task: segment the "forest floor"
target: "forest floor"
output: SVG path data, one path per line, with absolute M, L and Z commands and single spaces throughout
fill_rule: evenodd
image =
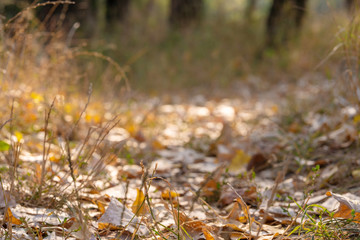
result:
M 343 37 L 327 28 L 311 24 L 317 31 L 304 32 L 302 40 L 281 52 L 267 51 L 262 62 L 255 58 L 263 35 L 256 35 L 261 28 L 247 26 L 251 31 L 243 31 L 239 24 L 224 25 L 216 21 L 201 30 L 195 29 L 171 36 L 165 28 L 141 25 L 151 35 L 147 36 L 140 28 L 131 27 L 107 37 L 114 43 L 101 39 L 91 51 L 91 42 L 71 38 L 73 33 L 47 32 L 34 23 L 26 10 L 1 25 L 0 34 L 0 192 L 0 239 L 273 239 L 360 239 L 360 168 L 359 135 L 360 125 L 358 76 L 347 69 L 332 77 L 337 60 L 353 64 L 358 71 L 358 31 L 351 28 Z M 119 88 L 125 79 L 139 87 L 139 91 L 148 90 L 147 95 Z M 336 59 L 332 62 L 334 67 L 324 66 L 332 54 Z M 168 87 L 174 90 L 165 94 L 150 94 L 160 92 Z M 335 28 L 336 24 L 329 20 L 325 22 Z M 201 86 L 187 90 L 185 86 Z
M 3 103 L 0 149 L 1 176 L 0 201 L 2 225 L 0 232 L 1 239 L 296 239 L 359 239 L 360 197 L 359 125 L 360 119 L 356 107 L 343 97 L 343 83 L 327 79 L 320 74 L 309 73 L 295 83 L 284 82 L 273 84 L 252 76 L 248 82 L 211 96 L 189 93 L 156 97 L 133 95 L 125 101 L 116 100 L 105 102 L 91 95 L 48 94 L 24 84 L 15 87 L 3 84 L 0 96 Z

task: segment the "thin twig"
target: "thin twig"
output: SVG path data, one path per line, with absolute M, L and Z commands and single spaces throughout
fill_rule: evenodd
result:
M 239 198 L 242 203 L 242 205 L 243 203 L 246 208 L 247 206 L 241 195 L 239 194 L 238 193 L 230 183 L 227 183 L 227 184 L 234 192 Z M 246 212 L 249 224 L 249 232 L 251 236 L 251 218 L 250 213 L 248 209 L 246 209 Z M 237 203 L 239 204 L 238 201 Z
M 257 234 L 255 238 L 256 239 L 258 238 L 261 230 L 266 221 L 266 219 L 268 215 L 269 208 L 270 208 L 273 202 L 275 195 L 276 192 L 280 183 L 284 180 L 285 175 L 286 175 L 289 163 L 289 158 L 286 158 L 285 165 L 283 171 L 279 172 L 276 178 L 275 183 L 275 184 L 272 189 L 270 197 L 267 202 L 266 209 L 264 210 L 264 214 L 259 226 Z
M 124 79 L 126 88 L 129 92 L 130 90 L 130 85 L 128 79 L 126 75 L 126 71 L 117 63 L 110 57 L 108 56 L 106 56 L 98 52 L 80 51 L 74 53 L 74 56 L 91 56 L 99 58 L 105 60 L 115 67 L 115 68 L 120 74 L 123 79 Z
M 46 161 L 48 156 L 50 145 L 50 143 L 47 150 L 46 149 L 46 144 L 48 127 L 51 113 L 52 109 L 53 109 L 56 98 L 54 98 L 50 106 L 49 111 L 46 115 L 46 110 L 45 113 L 45 123 L 44 130 L 43 149 L 42 163 L 41 170 L 42 168 L 41 174 L 41 178 L 39 187 L 38 191 L 39 195 L 39 199 L 41 200 L 42 190 L 44 184 L 44 180 L 46 171 Z
M 12 119 L 12 118 L 9 119 L 4 122 L 4 123 L 0 125 L 0 130 L 8 123 L 13 120 Z
M 25 12 L 30 10 L 35 9 L 38 7 L 40 7 L 48 5 L 68 4 L 74 4 L 76 3 L 72 1 L 68 1 L 64 0 L 66 1 L 50 1 L 42 3 L 34 4 L 36 5 L 31 5 L 28 7 L 24 9 L 6 22 L 5 27 L 6 27 L 12 22 L 20 16 Z

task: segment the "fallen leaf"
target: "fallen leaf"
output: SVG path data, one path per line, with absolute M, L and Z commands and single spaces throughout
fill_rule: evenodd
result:
M 15 131 L 14 136 L 16 137 L 17 141 L 17 142 L 21 142 L 23 139 L 23 134 L 21 132 L 17 131 Z
M 166 190 L 162 192 L 161 197 L 166 200 L 168 200 L 172 198 L 173 199 L 179 196 L 179 194 L 174 191 L 169 191 L 167 188 Z
M 204 235 L 206 240 L 215 240 L 215 238 L 214 238 L 212 233 L 206 228 L 203 228 L 202 231 Z
M 137 196 L 131 208 L 133 213 L 137 215 L 138 216 L 144 215 L 148 212 L 147 205 L 145 203 L 145 196 L 143 192 L 139 189 L 137 189 Z
M 106 230 L 104 229 L 114 231 L 119 230 L 122 228 L 120 227 L 112 225 L 114 224 L 106 223 L 98 223 L 98 229 L 101 230 Z
M 327 196 L 331 196 L 335 198 L 340 204 L 340 205 L 339 209 L 335 212 L 334 217 L 336 218 L 340 218 L 356 220 L 354 222 L 360 223 L 360 201 L 352 200 L 346 197 L 339 194 L 335 194 L 331 192 L 328 191 L 326 194 Z
M 151 140 L 151 145 L 153 149 L 158 150 L 166 149 L 165 148 L 165 147 L 159 140 L 155 139 L 152 141 Z
M 100 222 L 100 227 L 104 227 L 103 223 L 108 223 L 118 227 L 119 226 L 123 227 L 132 233 L 136 233 L 135 232 L 141 236 L 147 236 L 149 233 L 148 229 L 143 225 L 142 224 L 140 218 L 139 218 L 134 214 L 125 206 L 116 199 L 112 197 L 110 200 L 110 203 L 104 214 L 102 216 L 98 221 L 98 225 Z
M 4 218 L 6 222 L 13 224 L 18 225 L 22 224 L 22 221 L 15 217 L 12 213 L 10 209 L 11 208 L 7 208 L 7 212 L 6 210 L 5 216 Z
M 41 164 L 37 163 L 35 163 L 35 182 L 39 184 L 40 184 L 41 180 L 42 173 L 42 169 Z
M 246 164 L 250 161 L 251 157 L 242 150 L 240 149 L 235 151 L 237 152 L 236 153 L 234 157 L 233 157 L 229 166 L 229 171 L 234 172 L 238 171 L 239 170 Z
M 206 234 L 208 234 L 206 239 L 207 239 L 211 240 L 212 234 L 215 230 L 215 228 L 207 225 L 203 222 L 199 220 L 194 220 L 187 216 L 183 213 L 174 209 L 173 212 L 173 216 L 176 224 L 181 226 L 185 232 L 184 234 L 187 235 L 191 236 L 192 239 L 199 239 L 203 234 L 206 238 Z
M 247 222 L 247 218 L 248 217 L 244 216 L 243 212 L 238 203 L 239 202 L 235 202 L 233 205 L 229 214 L 226 218 L 227 219 L 234 220 L 238 221 L 242 223 L 246 223 Z
M 261 170 L 265 167 L 266 167 L 268 159 L 261 153 L 256 153 L 258 154 L 253 155 L 247 165 L 247 170 L 249 171 L 253 169 L 256 173 L 257 172 Z
M 101 202 L 97 200 L 96 203 L 100 212 L 102 213 L 100 214 L 104 214 L 105 212 L 105 208 Z

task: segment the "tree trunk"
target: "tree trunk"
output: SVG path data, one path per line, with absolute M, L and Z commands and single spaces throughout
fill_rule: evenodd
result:
M 358 0 L 346 0 L 345 2 L 347 10 L 349 13 L 354 14 L 354 13 L 358 8 L 359 10 L 360 5 L 360 1 Z
M 305 15 L 306 9 L 307 0 L 273 0 L 273 2 L 267 19 L 266 26 L 266 47 L 278 47 L 283 44 L 286 44 L 289 40 L 291 38 L 295 36 L 299 33 Z
M 247 5 L 245 11 L 245 16 L 247 20 L 252 21 L 254 16 L 255 8 L 256 10 L 257 0 L 248 0 L 247 3 Z
M 202 17 L 204 8 L 204 4 L 203 0 L 171 0 L 170 9 L 170 15 L 169 19 L 170 23 L 173 27 L 183 27 L 187 26 L 192 23 L 195 23 L 200 21 Z
M 128 12 L 130 3 L 130 0 L 107 0 L 107 5 L 106 16 L 107 22 L 122 21 L 124 20 Z

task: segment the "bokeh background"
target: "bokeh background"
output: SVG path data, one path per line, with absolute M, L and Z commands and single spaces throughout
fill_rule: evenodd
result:
M 233 91 L 248 83 L 255 88 L 265 88 L 277 81 L 294 81 L 309 73 L 321 73 L 322 77 L 332 79 L 338 77 L 349 54 L 338 44 L 344 44 L 349 37 L 347 27 L 356 14 L 358 0 L 291 0 L 287 1 L 273 0 L 132 0 L 98 0 L 52 1 L 53 5 L 42 1 L 6 0 L 0 2 L 0 9 L 5 23 L 12 18 L 11 24 L 17 24 L 24 29 L 23 34 L 36 31 L 36 36 L 32 35 L 32 41 L 40 43 L 36 55 L 39 66 L 53 64 L 55 69 L 65 68 L 61 73 L 67 72 L 73 77 L 71 82 L 93 83 L 97 90 L 110 92 L 117 91 L 125 87 L 138 91 L 153 94 L 177 91 L 200 91 L 211 94 L 220 91 Z M 58 61 L 61 54 L 62 58 L 67 54 L 59 52 L 55 49 L 71 49 L 72 53 L 65 58 L 79 68 L 73 74 L 68 66 L 63 66 L 38 59 L 45 54 Z M 25 37 L 15 36 L 7 36 L 23 38 L 18 40 L 19 49 Z M 358 59 L 355 51 L 350 58 Z M 29 51 L 35 51 L 33 42 Z M 40 82 L 47 81 L 40 78 Z

